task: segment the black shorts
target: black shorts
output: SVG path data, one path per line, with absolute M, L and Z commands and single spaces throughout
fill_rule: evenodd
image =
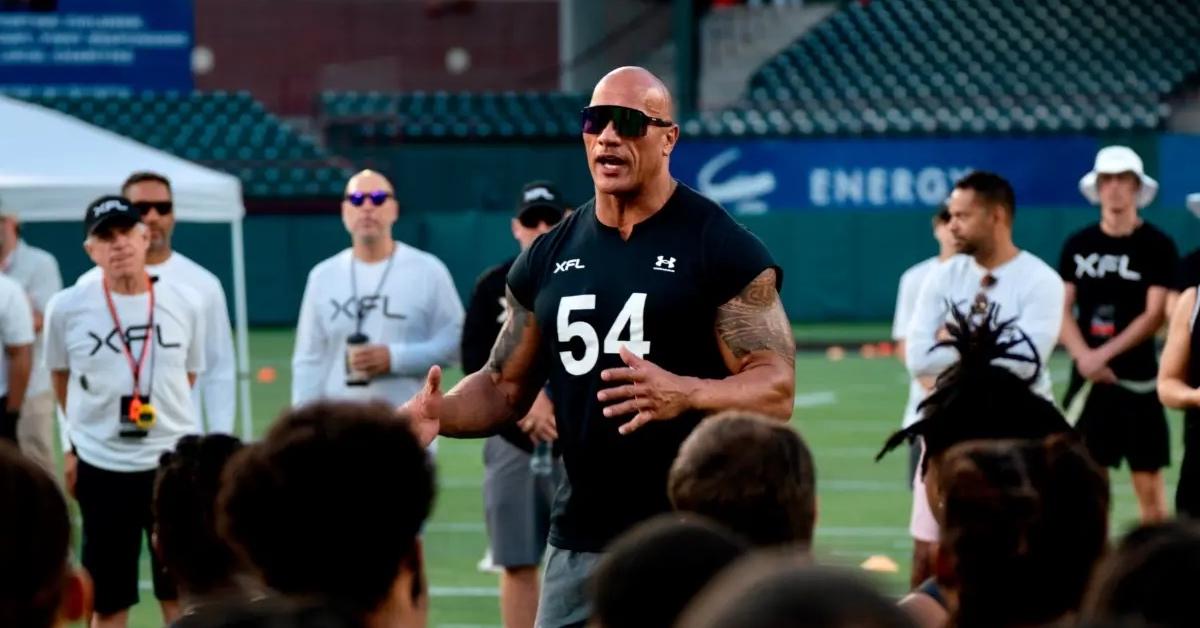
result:
M 124 610 L 139 602 L 139 570 L 143 534 L 149 546 L 153 527 L 152 500 L 156 470 L 137 472 L 112 472 L 92 466 L 79 458 L 75 492 L 82 519 L 82 562 L 93 580 L 95 592 L 95 612 L 106 615 Z M 159 600 L 174 600 L 178 597 L 175 588 L 151 550 L 154 593 Z
M 1118 469 L 1123 458 L 1132 471 L 1147 472 L 1157 471 L 1170 465 L 1169 432 L 1164 410 L 1155 392 L 1141 393 L 1133 392 L 1115 385 L 1093 384 L 1076 427 L 1097 464 Z M 1074 385 L 1063 403 L 1068 407 L 1073 397 L 1083 385 Z

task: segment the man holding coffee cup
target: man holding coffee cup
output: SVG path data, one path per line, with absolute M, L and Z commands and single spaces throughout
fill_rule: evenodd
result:
M 391 182 L 375 171 L 363 170 L 349 180 L 341 207 L 343 222 L 351 237 L 351 247 L 319 263 L 309 274 L 300 311 L 293 360 L 292 404 L 297 405 L 320 398 L 383 400 L 398 406 L 419 390 L 428 367 L 456 360 L 464 310 L 448 270 L 438 258 L 393 239 L 391 230 L 398 217 L 398 205 Z

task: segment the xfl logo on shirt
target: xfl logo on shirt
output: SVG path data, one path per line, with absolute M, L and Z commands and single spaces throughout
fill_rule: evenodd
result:
M 333 309 L 330 321 L 336 321 L 341 314 L 352 320 L 356 319 L 360 313 L 363 318 L 367 317 L 372 310 L 380 309 L 385 318 L 400 320 L 407 318 L 403 314 L 390 310 L 390 300 L 389 296 L 372 295 L 360 297 L 355 308 L 355 299 L 351 297 L 346 298 L 343 302 L 339 302 L 335 299 L 329 299 Z
M 1123 279 L 1131 281 L 1141 281 L 1142 273 L 1129 269 L 1129 255 L 1116 256 L 1109 254 L 1102 255 L 1094 253 L 1085 257 L 1079 254 L 1073 255 L 1076 266 L 1075 275 L 1078 278 L 1088 277 L 1101 279 L 1114 272 Z
M 123 343 L 131 347 L 136 342 L 143 342 L 148 338 L 149 325 L 134 325 L 128 327 L 123 336 L 124 341 L 122 344 L 122 333 L 115 326 L 103 336 L 91 331 L 87 332 L 95 344 L 88 355 L 94 355 L 104 347 L 108 347 L 113 352 L 119 354 L 124 352 Z M 154 334 L 158 347 L 168 349 L 181 347 L 182 343 L 178 341 L 173 342 L 165 338 L 161 325 L 156 325 Z

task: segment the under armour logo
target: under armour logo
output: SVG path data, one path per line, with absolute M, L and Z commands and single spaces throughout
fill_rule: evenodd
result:
M 496 319 L 496 322 L 502 325 L 508 320 L 508 313 L 506 297 L 502 296 L 498 298 L 498 300 L 500 307 L 500 311 Z
M 545 187 L 535 187 L 524 192 L 523 199 L 527 203 L 539 199 L 544 200 L 553 201 L 554 197 L 553 193 Z
M 675 272 L 676 257 L 672 257 L 668 258 L 664 256 L 659 255 L 655 264 L 654 269 L 655 270 L 667 272 Z
M 585 267 L 577 257 L 576 259 L 572 259 L 561 262 L 556 262 L 554 274 L 561 272 L 567 271 L 573 268 L 583 270 Z
M 1086 257 L 1077 254 L 1073 257 L 1076 264 L 1075 274 L 1078 279 L 1086 276 L 1094 278 L 1103 278 L 1110 273 L 1115 273 L 1123 279 L 1131 281 L 1140 281 L 1142 277 L 1140 273 L 1129 269 L 1129 255 L 1116 256 L 1109 254 L 1102 255 L 1094 253 Z

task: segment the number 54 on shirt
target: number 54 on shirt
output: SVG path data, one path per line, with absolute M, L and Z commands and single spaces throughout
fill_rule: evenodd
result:
M 566 343 L 577 337 L 582 340 L 585 348 L 582 358 L 576 358 L 572 351 L 561 351 L 559 355 L 567 372 L 574 376 L 584 375 L 592 371 L 598 361 L 600 345 L 596 329 L 585 321 L 570 321 L 572 312 L 596 309 L 596 295 L 585 294 L 563 297 L 560 301 L 556 318 L 557 335 L 559 342 Z M 640 358 L 644 358 L 650 351 L 650 341 L 644 339 L 644 313 L 647 294 L 636 292 L 631 294 L 605 336 L 603 350 L 609 354 L 618 354 L 622 345 Z M 627 326 L 629 330 L 629 339 L 623 341 L 618 338 Z

